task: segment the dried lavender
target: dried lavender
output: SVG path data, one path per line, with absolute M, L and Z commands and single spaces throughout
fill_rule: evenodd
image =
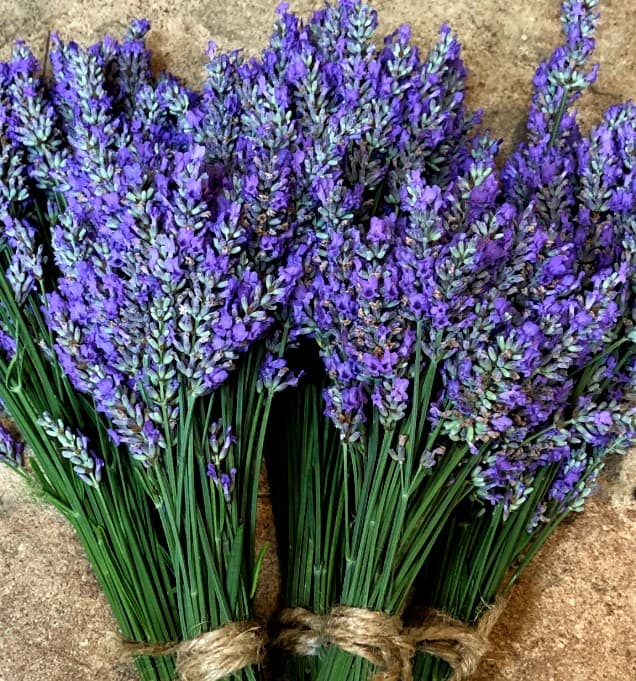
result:
M 54 420 L 49 413 L 44 412 L 38 422 L 48 436 L 52 438 L 60 447 L 60 454 L 72 463 L 74 473 L 90 487 L 97 487 L 101 479 L 101 472 L 105 462 L 89 449 L 88 437 L 79 432 L 74 432 L 63 424 L 61 419 Z
M 290 603 L 326 609 L 335 601 L 383 609 L 387 598 L 404 599 L 408 593 L 387 594 L 400 548 L 384 522 L 407 516 L 406 495 L 393 497 L 389 491 L 425 479 L 425 469 L 413 464 L 417 452 L 418 461 L 426 443 L 425 420 L 417 418 L 431 398 L 436 363 L 453 350 L 458 321 L 473 305 L 473 291 L 452 285 L 462 267 L 484 287 L 489 283 L 488 268 L 496 250 L 489 237 L 502 231 L 513 209 L 496 211 L 494 203 L 497 185 L 492 176 L 497 145 L 486 137 L 470 135 L 479 117 L 466 112 L 462 103 L 465 72 L 458 58 L 458 45 L 447 28 L 426 61 L 421 64 L 404 28 L 386 41 L 383 51 L 367 48 L 369 8 L 361 3 L 344 3 L 314 15 L 308 26 L 326 26 L 328 41 L 335 26 L 339 32 L 335 49 L 346 66 L 349 53 L 357 67 L 350 73 L 329 64 L 329 74 L 336 73 L 341 106 L 330 111 L 329 80 L 321 109 L 312 100 L 300 110 L 310 112 L 302 125 L 315 127 L 314 140 L 337 118 L 348 116 L 353 134 L 342 166 L 334 159 L 328 176 L 318 176 L 310 190 L 314 205 L 314 237 L 305 257 L 305 277 L 292 302 L 293 336 L 309 334 L 318 345 L 329 381 L 325 391 L 326 413 L 341 434 L 341 453 L 335 439 L 308 436 L 298 428 L 299 443 L 290 445 L 292 458 L 301 452 L 301 464 L 290 464 L 288 477 L 292 498 L 300 498 L 299 508 L 317 507 L 316 492 L 327 498 L 327 518 L 357 518 L 337 549 L 328 543 L 340 540 L 339 533 L 316 515 L 313 527 L 302 512 L 290 515 L 288 532 L 298 543 L 290 555 L 288 598 Z M 309 670 L 317 678 L 349 678 L 350 674 L 367 676 L 364 666 L 332 650 L 321 660 L 287 668 L 296 679 Z M 345 460 L 344 480 L 357 481 L 356 505 L 347 500 L 346 483 L 322 488 L 308 487 L 300 472 L 332 458 Z M 449 479 L 466 452 L 457 446 L 439 474 L 440 482 Z M 369 109 L 376 113 L 384 109 L 389 116 L 385 135 L 378 124 L 364 131 Z M 313 568 L 306 560 L 319 561 L 316 588 L 298 580 Z M 307 415 L 317 413 L 310 394 L 304 395 L 305 423 L 318 427 Z M 355 92 L 365 68 L 369 89 L 348 100 L 349 87 Z M 364 47 L 357 49 L 350 27 L 363 27 Z M 304 553 L 307 543 L 326 544 L 325 553 Z M 372 567 L 380 555 L 386 571 L 379 575 Z M 433 541 L 437 529 L 431 524 L 429 539 L 422 537 L 422 546 Z M 417 385 L 417 408 L 411 406 L 413 380 Z M 339 587 L 338 555 L 346 567 Z M 284 13 L 285 30 L 298 25 Z M 325 471 L 324 485 L 338 477 Z M 413 152 L 416 146 L 421 152 L 415 163 Z M 357 512 L 365 503 L 368 513 Z
M 132 460 L 107 439 L 108 423 L 98 415 L 90 398 L 84 397 L 72 386 L 56 359 L 52 329 L 47 327 L 47 297 L 53 296 L 63 269 L 86 252 L 92 234 L 90 224 L 73 223 L 73 215 L 67 210 L 66 195 L 73 201 L 82 172 L 95 174 L 100 167 L 104 184 L 111 177 L 104 170 L 104 137 L 99 138 L 99 127 L 104 121 L 104 84 L 100 82 L 115 61 L 140 41 L 131 35 L 120 45 L 109 39 L 90 49 L 94 55 L 92 62 L 77 46 L 68 46 L 67 55 L 83 82 L 56 94 L 54 84 L 42 76 L 41 67 L 25 45 L 17 43 L 10 62 L 0 65 L 1 152 L 0 209 L 5 226 L 0 283 L 0 326 L 2 345 L 0 390 L 4 406 L 17 425 L 30 451 L 29 465 L 23 472 L 75 527 L 109 601 L 124 636 L 134 639 L 171 640 L 178 636 L 178 611 L 168 597 L 175 583 L 164 564 L 167 547 L 165 535 L 158 520 L 155 500 L 140 489 Z M 143 679 L 169 679 L 173 676 L 174 661 L 141 659 L 136 663 Z M 78 229 L 62 244 L 63 229 Z M 89 100 L 93 94 L 102 98 L 93 111 Z M 22 451 L 19 446 L 11 456 L 15 462 Z M 99 205 L 101 191 L 89 199 Z
M 12 146 L 3 147 L 3 193 L 8 257 L 2 311 L 5 384 L 2 397 L 33 450 L 36 475 L 54 502 L 75 522 L 126 638 L 157 643 L 188 638 L 236 619 L 249 619 L 251 595 L 260 567 L 254 555 L 255 502 L 267 417 L 273 394 L 294 381 L 259 341 L 277 326 L 300 271 L 300 260 L 290 242 L 290 229 L 257 228 L 249 188 L 260 185 L 259 200 L 284 214 L 284 195 L 265 187 L 280 149 L 260 137 L 246 120 L 240 146 L 221 168 L 210 153 L 209 133 L 204 129 L 200 95 L 188 90 L 167 73 L 153 79 L 144 40 L 148 22 L 135 21 L 121 44 L 108 38 L 87 49 L 53 36 L 50 79 L 44 79 L 32 54 L 19 44 L 10 64 L 4 65 L 7 139 Z M 138 668 L 144 679 L 172 679 L 175 660 L 138 658 Z M 40 374 L 49 377 L 42 395 L 31 379 Z M 268 349 L 282 356 L 286 335 Z M 105 527 L 106 540 L 93 536 L 92 527 Z M 245 669 L 243 678 L 256 678 L 256 670 Z
M 139 83 L 135 111 L 119 111 L 105 84 L 111 44 L 86 52 L 62 43 L 52 52 L 54 94 L 73 115 L 64 114 L 67 135 L 73 143 L 67 166 L 68 183 L 52 243 L 60 274 L 55 291 L 47 295 L 47 322 L 54 338 L 57 357 L 74 386 L 94 399 L 96 409 L 108 419 L 110 440 L 142 465 L 137 470 L 152 499 L 160 508 L 176 583 L 181 637 L 188 638 L 232 620 L 249 618 L 249 594 L 259 569 L 253 556 L 256 489 L 272 388 L 256 393 L 263 350 L 255 344 L 274 326 L 301 270 L 298 258 L 288 246 L 290 229 L 278 230 L 259 219 L 250 189 L 259 186 L 257 198 L 276 212 L 285 210 L 285 189 L 264 179 L 284 169 L 268 165 L 279 157 L 281 139 L 250 138 L 251 122 L 245 120 L 234 154 L 222 168 L 208 152 L 207 133 L 200 122 L 199 98 L 166 75 L 155 86 Z M 226 430 L 236 431 L 237 447 L 218 451 L 217 423 L 209 433 L 210 417 L 216 414 Z M 84 81 L 96 82 L 94 91 L 88 96 Z M 75 248 L 83 231 L 85 250 Z
M 170 74 L 152 75 L 146 42 L 147 21 L 135 20 L 121 43 L 109 37 L 87 49 L 54 36 L 49 79 L 26 46 L 18 44 L 9 63 L 0 65 L 0 217 L 4 226 L 0 285 L 0 395 L 34 454 L 32 476 L 77 527 L 126 637 L 157 642 L 188 638 L 235 619 L 248 619 L 261 560 L 253 555 L 257 477 L 273 409 L 273 436 L 285 432 L 284 524 L 286 604 L 326 612 L 335 602 L 400 614 L 422 568 L 429 582 L 425 600 L 469 622 L 524 566 L 561 519 L 584 504 L 609 452 L 625 451 L 634 440 L 636 213 L 636 111 L 632 103 L 612 107 L 587 138 L 580 133 L 572 105 L 597 74 L 589 64 L 597 18 L 595 0 L 565 1 L 562 13 L 565 42 L 536 72 L 526 140 L 498 171 L 498 143 L 479 129 L 480 114 L 464 107 L 465 72 L 458 42 L 446 25 L 429 55 L 421 57 L 404 25 L 376 45 L 377 13 L 360 0 L 342 0 L 302 21 L 281 4 L 269 44 L 255 59 L 211 48 L 202 92 L 191 91 Z M 287 660 L 283 672 L 288 678 L 363 679 L 373 672 L 367 663 L 331 647 L 311 660 Z M 172 679 L 175 660 L 138 659 L 144 679 Z M 3 430 L 0 458 L 15 467 L 22 462 L 21 444 Z M 446 678 L 445 665 L 425 657 L 416 664 L 416 679 Z
M 476 493 L 457 510 L 439 544 L 440 557 L 428 560 L 423 586 L 427 602 L 467 621 L 474 621 L 501 590 L 508 590 L 554 529 L 570 511 L 581 511 L 609 454 L 626 452 L 636 441 L 634 307 L 636 204 L 634 197 L 634 141 L 636 137 L 636 110 L 631 102 L 611 107 L 586 139 L 580 132 L 571 106 L 582 90 L 594 79 L 596 68 L 588 69 L 596 20 L 595 2 L 565 2 L 561 11 L 566 43 L 538 68 L 528 122 L 528 138 L 507 161 L 502 173 L 503 196 L 525 211 L 525 227 L 512 237 L 509 254 L 501 262 L 501 281 L 491 289 L 489 306 L 469 340 L 463 337 L 454 370 L 455 419 L 463 419 L 486 439 L 496 435 L 496 444 L 471 477 Z M 415 666 L 415 678 L 447 679 L 448 666 L 423 655 Z M 488 420 L 498 433 L 485 431 Z

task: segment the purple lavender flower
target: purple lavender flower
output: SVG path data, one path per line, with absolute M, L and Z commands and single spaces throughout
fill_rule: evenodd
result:
M 224 430 L 220 420 L 210 426 L 210 435 L 209 440 L 211 455 L 214 464 L 218 466 L 227 456 L 231 446 L 237 442 L 237 438 L 232 433 L 232 428 L 229 426 Z
M 581 94 L 596 78 L 597 67 L 586 70 L 594 47 L 594 34 L 599 15 L 594 11 L 598 0 L 566 0 L 563 4 L 561 14 L 565 43 L 554 51 L 550 59 L 540 65 L 534 79 L 534 91 L 527 124 L 528 139 L 507 162 L 502 177 L 507 195 L 523 204 L 538 198 L 542 211 L 548 219 L 559 219 L 555 209 L 571 203 L 573 159 L 581 139 L 575 116 L 571 111 L 571 107 Z
M 295 163 L 301 162 L 306 180 L 298 188 L 310 191 L 296 203 L 299 233 L 308 235 L 305 263 L 306 280 L 297 289 L 292 305 L 295 328 L 291 334 L 310 333 L 317 339 L 332 384 L 325 393 L 327 411 L 346 439 L 358 439 L 370 403 L 379 410 L 384 425 L 390 428 L 403 417 L 408 400 L 409 360 L 414 350 L 415 324 L 405 317 L 400 305 L 408 297 L 422 310 L 426 294 L 414 291 L 401 292 L 402 254 L 398 237 L 406 228 L 404 218 L 397 219 L 393 206 L 403 203 L 403 187 L 413 168 L 430 175 L 430 183 L 444 193 L 472 148 L 467 135 L 478 119 L 463 108 L 464 69 L 459 58 L 459 45 L 445 26 L 438 44 L 423 63 L 409 40 L 409 31 L 405 27 L 386 39 L 383 50 L 376 50 L 371 41 L 377 21 L 374 12 L 361 2 L 343 2 L 315 14 L 306 28 L 284 9 L 264 60 L 270 71 L 281 75 L 286 95 L 281 101 L 293 101 L 298 149 L 292 153 Z M 475 210 L 493 194 L 487 180 L 479 197 L 477 191 L 487 173 L 473 185 L 456 191 L 473 191 Z M 441 301 L 433 310 L 437 320 L 443 319 L 447 309 Z M 385 181 L 384 193 L 373 197 Z
M 265 390 L 272 393 L 280 392 L 288 388 L 298 387 L 297 386 L 304 373 L 303 371 L 295 372 L 290 369 L 286 360 L 282 357 L 273 355 L 271 352 L 267 352 L 260 371 L 257 390 Z
M 36 74 L 39 65 L 29 50 L 19 42 L 13 50 L 11 62 L 2 66 L 0 79 L 2 83 L 0 98 L 0 131 L 4 140 L 0 157 L 0 221 L 3 227 L 3 241 L 11 250 L 10 264 L 5 274 L 12 288 L 18 305 L 23 305 L 37 282 L 41 282 L 45 257 L 31 214 L 34 207 L 34 201 L 29 192 L 28 180 L 39 158 L 38 147 L 50 147 L 48 151 L 53 152 L 55 144 L 49 145 L 49 141 L 53 138 L 51 109 L 40 91 Z M 5 333 L 12 334 L 11 330 L 6 328 Z
M 20 441 L 10 429 L 4 424 L 0 422 L 0 461 L 14 467 L 21 467 L 24 463 L 24 443 Z
M 208 463 L 207 470 L 207 474 L 214 484 L 222 493 L 226 502 L 230 503 L 235 484 L 237 473 L 237 469 L 232 465 L 227 473 L 223 469 L 231 447 L 237 442 L 237 438 L 232 434 L 232 428 L 228 427 L 224 430 L 222 422 L 220 420 L 211 425 L 209 442 L 210 448 L 210 454 L 212 461 Z
M 211 463 L 208 466 L 208 475 L 212 480 L 215 486 L 219 488 L 223 494 L 224 498 L 227 503 L 230 503 L 232 499 L 232 494 L 234 490 L 237 472 L 236 468 L 230 469 L 229 473 L 219 473 L 215 464 Z
M 89 449 L 89 442 L 87 437 L 78 431 L 74 432 L 69 428 L 65 426 L 61 419 L 54 420 L 46 411 L 39 419 L 38 423 L 49 437 L 55 440 L 59 447 L 61 456 L 70 461 L 77 476 L 87 485 L 91 487 L 97 487 L 101 480 L 104 461 Z
M 457 336 L 457 352 L 444 364 L 445 390 L 436 407 L 448 436 L 473 442 L 473 451 L 487 444 L 492 452 L 473 478 L 479 495 L 495 503 L 503 502 L 508 512 L 522 503 L 536 473 L 544 466 L 562 462 L 550 499 L 573 506 L 589 492 L 588 482 L 608 449 L 623 449 L 633 429 L 633 407 L 626 396 L 608 403 L 607 384 L 585 380 L 610 347 L 621 347 L 626 360 L 633 356 L 634 288 L 636 269 L 634 242 L 635 217 L 633 144 L 636 137 L 636 111 L 631 103 L 611 108 L 586 141 L 582 139 L 568 107 L 594 75 L 584 73 L 591 51 L 595 3 L 566 3 L 563 9 L 567 43 L 538 72 L 529 120 L 529 140 L 512 155 L 502 173 L 504 197 L 515 205 L 501 234 L 501 248 L 490 266 L 499 272 L 479 298 L 479 312 L 472 325 Z M 566 427 L 556 425 L 537 440 L 531 436 L 551 423 L 559 424 L 576 399 L 589 406 L 586 417 L 578 406 Z M 609 367 L 618 365 L 612 352 L 606 358 L 607 381 L 622 381 Z
M 52 95 L 49 100 L 40 81 L 32 89 L 42 98 L 41 115 L 65 135 L 65 148 L 58 150 L 60 134 L 38 137 L 38 153 L 49 158 L 55 167 L 42 191 L 63 193 L 63 200 L 51 201 L 52 249 L 59 277 L 43 304 L 60 363 L 77 389 L 93 394 L 98 408 L 111 420 L 113 440 L 128 447 L 133 456 L 148 465 L 169 446 L 177 415 L 176 397 L 179 386 L 185 382 L 192 396 L 213 391 L 226 380 L 240 354 L 267 332 L 294 288 L 301 264 L 292 247 L 287 188 L 277 185 L 265 196 L 269 173 L 283 177 L 291 161 L 282 148 L 270 148 L 268 140 L 245 120 L 240 152 L 226 169 L 216 168 L 207 147 L 196 142 L 194 121 L 200 114 L 197 97 L 166 75 L 155 81 L 150 75 L 143 39 L 147 24 L 136 22 L 121 45 L 109 38 L 87 50 L 55 39 L 52 54 Z M 42 272 L 35 228 L 8 215 L 5 232 L 21 267 L 14 277 L 18 302 L 22 302 Z M 256 190 L 273 219 L 260 230 L 250 226 L 258 202 L 242 192 L 252 176 L 257 177 Z M 27 148 L 31 142 L 16 127 L 15 143 Z M 31 56 L 21 58 L 28 73 L 36 72 Z M 20 247 L 24 243 L 34 252 L 32 264 Z M 18 183 L 9 200 L 22 191 Z M 285 139 L 270 125 L 282 145 Z
M 436 368 L 433 399 L 426 427 L 439 429 L 439 440 L 420 455 L 422 469 L 432 468 L 450 441 L 466 441 L 473 454 L 483 455 L 473 480 L 478 496 L 512 510 L 523 503 L 541 466 L 562 465 L 551 501 L 570 499 L 602 452 L 628 436 L 623 388 L 583 382 L 609 347 L 633 353 L 636 257 L 635 170 L 636 112 L 632 103 L 612 108 L 585 140 L 570 107 L 596 74 L 589 67 L 596 21 L 595 0 L 568 1 L 563 4 L 564 43 L 536 72 L 527 139 L 498 172 L 495 161 L 499 144 L 475 130 L 480 118 L 464 106 L 465 73 L 458 42 L 446 25 L 430 54 L 422 59 L 405 26 L 375 46 L 376 13 L 359 0 L 344 0 L 302 21 L 282 5 L 268 46 L 257 59 L 211 50 L 204 92 L 194 94 L 169 75 L 153 78 L 144 41 L 148 23 L 135 21 L 121 44 L 109 38 L 86 50 L 54 39 L 51 82 L 41 79 L 34 56 L 21 45 L 1 71 L 0 126 L 9 143 L 0 158 L 0 213 L 13 259 L 7 273 L 19 305 L 35 292 L 47 264 L 60 274 L 42 301 L 60 363 L 76 388 L 91 395 L 110 422 L 111 438 L 148 466 L 173 445 L 182 389 L 194 399 L 224 385 L 243 353 L 286 323 L 292 339 L 309 334 L 318 346 L 329 381 L 324 408 L 346 441 L 365 440 L 365 423 L 374 409 L 385 429 L 398 431 L 410 412 L 414 378 Z M 273 393 L 298 383 L 281 353 L 271 346 L 261 368 L 259 387 Z M 221 469 L 232 435 L 219 433 L 211 438 L 213 478 L 229 496 L 234 477 Z M 48 235 L 40 233 L 27 183 L 42 191 L 52 227 L 51 264 L 44 257 Z M 0 345 L 9 356 L 15 350 L 14 330 L 0 327 Z M 554 447 L 536 433 L 558 433 Z M 625 369 L 611 350 L 617 375 Z

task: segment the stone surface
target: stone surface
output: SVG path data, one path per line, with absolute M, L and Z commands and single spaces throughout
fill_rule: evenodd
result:
M 636 619 L 636 575 L 633 560 L 636 532 L 636 502 L 632 493 L 636 478 L 636 455 L 632 455 L 609 470 L 600 492 L 583 513 L 564 524 L 553 536 L 530 569 L 523 575 L 493 636 L 493 651 L 483 666 L 477 681 L 626 681 L 636 680 L 636 647 L 632 624 Z M 32 498 L 14 473 L 0 466 L 0 681 L 123 681 L 132 677 L 127 669 L 116 665 L 107 636 L 114 629 L 107 607 L 70 527 L 51 509 Z M 21 37 L 43 55 L 49 30 L 83 42 L 95 40 L 105 32 L 121 35 L 129 18 L 146 15 L 154 26 L 149 38 L 157 68 L 169 68 L 196 85 L 202 78 L 206 42 L 211 39 L 224 49 L 246 46 L 252 53 L 265 43 L 276 0 L 245 0 L 201 3 L 190 0 L 117 3 L 113 0 L 0 0 L 0 56 L 6 57 L 13 39 Z M 520 137 L 534 69 L 559 40 L 558 0 L 456 0 L 400 1 L 376 0 L 384 32 L 404 22 L 412 23 L 414 38 L 424 51 L 430 46 L 441 22 L 446 20 L 460 35 L 470 76 L 470 103 L 485 109 L 485 124 L 507 140 L 504 150 Z M 636 52 L 633 46 L 636 5 L 632 0 L 602 0 L 603 21 L 596 55 L 602 65 L 599 80 L 581 102 L 583 121 L 589 126 L 609 104 L 636 97 Z M 278 582 L 274 552 L 270 550 L 259 593 L 259 608 L 263 613 L 275 606 Z M 273 524 L 265 490 L 261 500 L 260 541 L 273 539 Z M 292 2 L 293 9 L 305 14 L 322 3 L 305 0 Z

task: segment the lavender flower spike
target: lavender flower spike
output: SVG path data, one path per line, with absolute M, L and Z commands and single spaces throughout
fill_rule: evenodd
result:
M 54 420 L 49 413 L 45 412 L 41 416 L 38 423 L 50 437 L 59 443 L 61 455 L 72 463 L 74 470 L 78 477 L 90 487 L 97 487 L 101 479 L 101 474 L 104 463 L 95 453 L 89 450 L 88 438 L 78 431 L 74 432 L 63 424 L 61 419 Z
M 0 420 L 0 461 L 14 467 L 21 467 L 24 462 L 24 443 L 17 439 L 17 438 Z

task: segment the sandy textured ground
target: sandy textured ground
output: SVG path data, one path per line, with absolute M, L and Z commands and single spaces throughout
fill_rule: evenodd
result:
M 578 516 L 558 531 L 520 582 L 493 638 L 493 651 L 478 681 L 634 681 L 636 677 L 636 574 L 633 558 L 636 536 L 636 502 L 632 494 L 636 478 L 636 456 L 632 456 L 613 471 L 583 516 Z M 114 663 L 107 642 L 113 624 L 81 551 L 68 526 L 51 510 L 31 500 L 12 473 L 0 467 L 0 681 L 121 681 L 129 675 Z M 497 134 L 513 140 L 518 137 L 534 68 L 558 41 L 558 0 L 455 0 L 405 0 L 401 2 L 377 1 L 384 30 L 407 21 L 412 24 L 416 41 L 425 49 L 430 45 L 440 23 L 446 19 L 460 34 L 471 73 L 471 101 L 487 110 L 486 122 Z M 271 0 L 242 0 L 224 3 L 156 0 L 119 3 L 109 0 L 1 0 L 0 52 L 5 56 L 9 45 L 17 36 L 25 39 L 42 54 L 49 29 L 82 41 L 97 39 L 105 30 L 119 35 L 130 16 L 146 16 L 154 22 L 150 41 L 160 66 L 168 66 L 194 84 L 201 78 L 204 46 L 212 38 L 223 47 L 247 46 L 256 50 L 266 39 L 275 3 Z M 583 100 L 584 120 L 590 123 L 609 104 L 636 95 L 636 52 L 632 40 L 636 17 L 634 0 L 606 0 L 602 2 L 603 22 L 597 53 L 602 68 L 598 83 Z M 276 566 L 270 563 L 264 575 L 261 608 L 271 607 L 276 591 Z M 306 13 L 319 2 L 292 2 L 294 9 Z M 273 532 L 264 502 L 262 535 Z

